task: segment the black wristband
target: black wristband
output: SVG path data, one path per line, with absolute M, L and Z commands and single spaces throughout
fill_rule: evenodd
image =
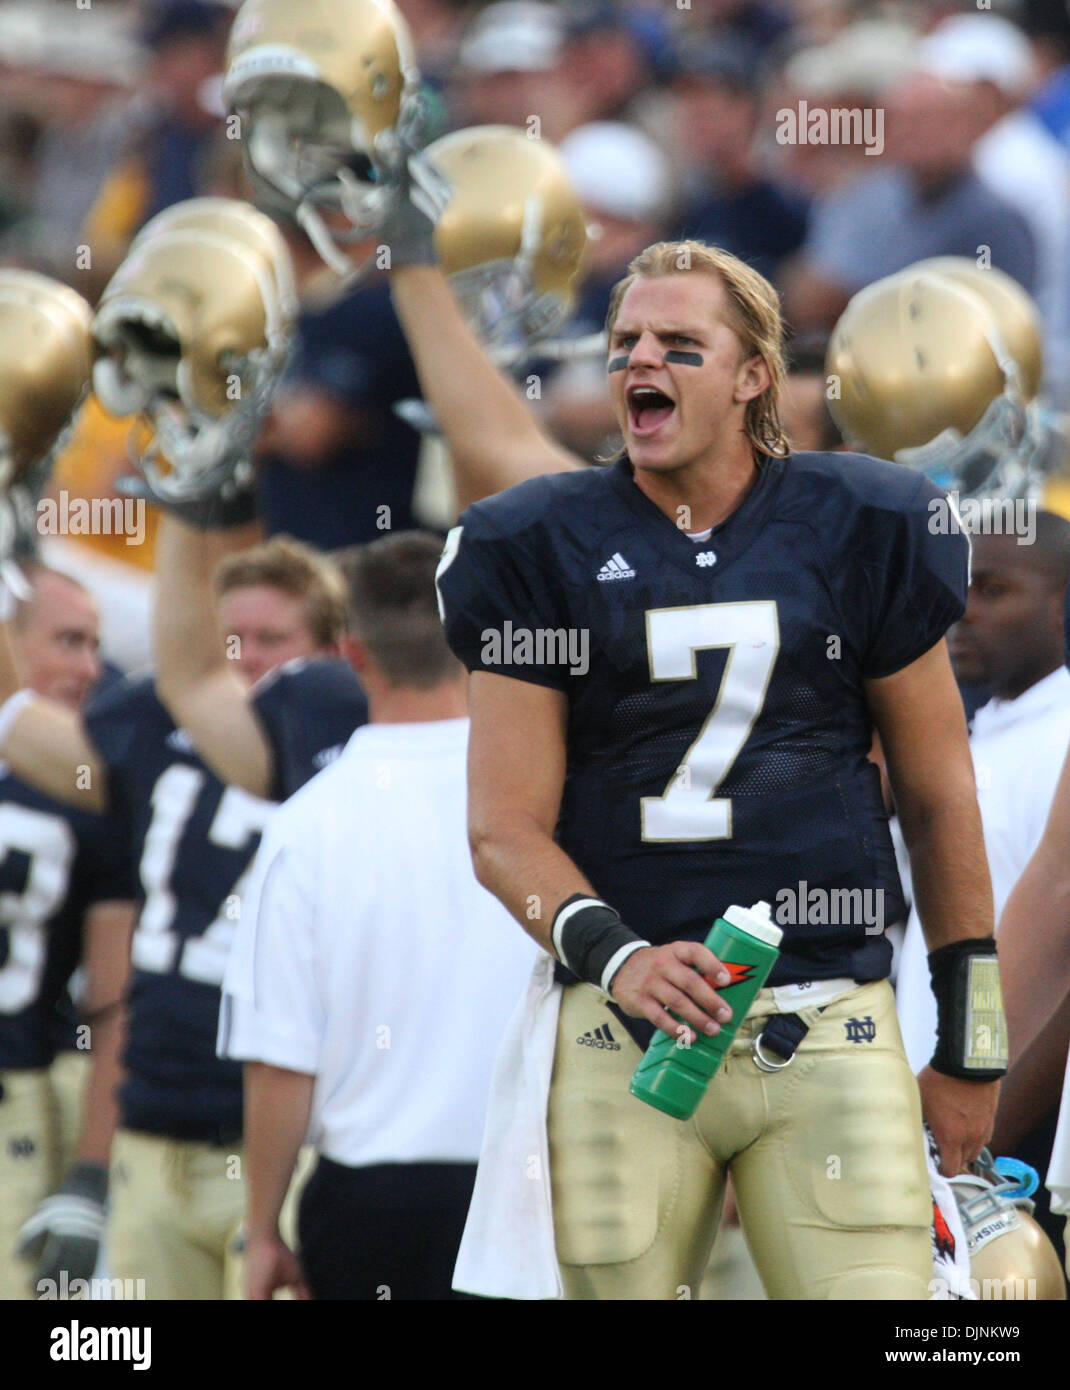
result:
M 634 950 L 651 945 L 624 925 L 618 913 L 602 901 L 580 894 L 575 894 L 560 905 L 555 914 L 551 931 L 553 944 L 560 961 L 579 978 L 608 992 L 613 979 L 623 963 Z
M 963 1080 L 990 1081 L 1005 1075 L 1008 1063 L 1008 1041 L 994 937 L 961 939 L 931 951 L 928 957 L 933 991 L 937 1006 L 937 1045 L 931 1064 L 934 1070 Z

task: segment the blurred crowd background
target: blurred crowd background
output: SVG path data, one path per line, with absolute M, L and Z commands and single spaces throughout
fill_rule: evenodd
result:
M 478 4 L 439 0 L 398 0 L 413 32 L 431 114 L 431 136 L 481 122 L 518 125 L 558 143 L 588 213 L 594 234 L 570 332 L 579 337 L 600 329 L 610 288 L 638 249 L 663 237 L 691 235 L 719 244 L 758 266 L 781 290 L 798 373 L 784 411 L 795 447 L 833 447 L 837 440 L 822 400 L 823 340 L 853 293 L 867 283 L 931 254 L 988 256 L 1034 294 L 1045 326 L 1048 398 L 1059 411 L 1070 405 L 1070 14 L 1062 0 L 993 1 L 986 8 L 944 0 L 595 0 Z M 196 0 L 6 0 L 0 8 L 0 260 L 55 274 L 95 301 L 140 225 L 166 205 L 200 194 L 252 197 L 242 169 L 240 135 L 228 122 L 219 94 L 232 6 Z M 421 438 L 393 409 L 419 392 L 383 276 L 372 276 L 345 298 L 307 296 L 292 365 L 256 447 L 265 525 L 328 550 L 375 537 L 387 505 L 391 528 L 447 522 L 434 489 L 420 484 Z M 606 449 L 613 427 L 600 359 L 539 366 L 539 410 L 569 447 L 592 459 Z M 126 464 L 128 427 L 89 404 L 52 481 L 75 495 L 108 495 Z M 134 660 L 138 625 L 126 616 L 125 600 L 147 583 L 152 567 L 152 527 L 142 546 L 104 535 L 82 539 L 111 556 L 105 591 L 105 641 L 124 665 Z M 878 116 L 861 144 L 786 140 L 783 112 L 795 112 L 801 129 L 821 110 L 866 110 Z M 316 255 L 293 227 L 285 229 L 296 261 L 309 265 Z

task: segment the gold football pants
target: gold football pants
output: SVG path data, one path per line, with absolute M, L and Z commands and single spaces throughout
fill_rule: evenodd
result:
M 240 1140 L 232 1149 L 120 1129 L 113 1139 L 107 1261 L 110 1276 L 129 1282 L 134 1296 L 155 1300 L 226 1300 L 243 1298 L 244 1244 L 241 1231 L 245 1198 Z M 296 1207 L 300 1192 L 314 1164 L 314 1150 L 305 1147 L 300 1154 L 279 1221 L 283 1237 L 294 1249 L 296 1240 Z
M 58 1108 L 46 1068 L 9 1071 L 0 1071 L 0 1261 L 0 1300 L 27 1299 L 37 1296 L 33 1287 L 34 1263 L 15 1257 L 15 1244 L 20 1229 L 44 1198 L 54 1191 L 60 1178 Z
M 798 1011 L 810 1028 L 790 1065 L 774 1073 L 760 1071 L 752 1057 L 753 1040 L 775 1008 L 770 990 L 761 991 L 693 1119 L 681 1123 L 629 1095 L 628 1084 L 642 1053 L 596 991 L 583 985 L 566 988 L 561 1011 L 548 1117 L 556 1248 L 566 1296 L 573 1299 L 671 1299 L 696 1297 L 717 1228 L 727 1171 L 731 1171 L 745 1234 L 766 1291 L 774 1299 L 926 1299 L 932 1274 L 930 1234 L 931 1202 L 922 1139 L 919 1092 L 904 1055 L 891 988 L 886 981 L 862 986 L 824 1008 Z
M 241 1225 L 244 1198 L 240 1143 L 232 1148 L 176 1140 L 119 1128 L 112 1147 L 107 1256 L 108 1272 L 113 1279 L 131 1281 L 125 1286 L 134 1296 L 155 1300 L 216 1300 L 241 1297 Z

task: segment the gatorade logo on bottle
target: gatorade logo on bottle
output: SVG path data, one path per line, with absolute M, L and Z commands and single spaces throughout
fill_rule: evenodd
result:
M 726 988 L 744 982 L 752 978 L 755 968 L 754 964 L 723 961 L 721 965 L 731 974 L 727 985 L 719 987 Z M 705 981 L 713 987 L 717 988 L 715 981 L 709 977 L 704 976 Z

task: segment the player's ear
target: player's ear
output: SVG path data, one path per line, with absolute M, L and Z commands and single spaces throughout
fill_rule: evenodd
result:
M 738 370 L 734 395 L 735 401 L 748 401 L 757 397 L 768 388 L 771 382 L 771 374 L 765 358 L 759 354 L 753 354 L 742 362 Z
M 341 654 L 358 676 L 364 671 L 368 663 L 368 650 L 365 644 L 350 633 L 343 637 L 341 645 Z

